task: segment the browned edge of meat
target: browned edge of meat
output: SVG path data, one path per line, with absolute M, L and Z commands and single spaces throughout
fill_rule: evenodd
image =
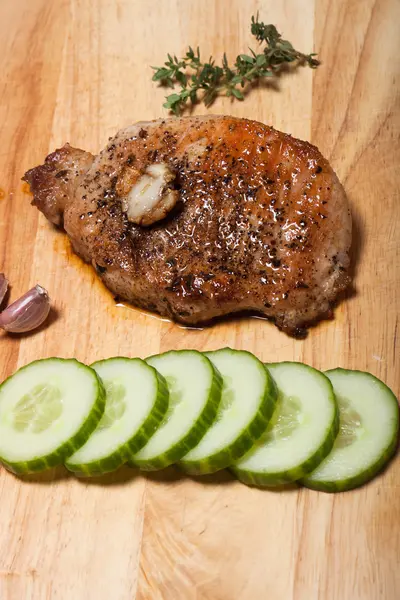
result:
M 29 184 L 33 196 L 32 205 L 36 206 L 55 226 L 63 226 L 63 216 L 66 204 L 72 200 L 80 179 L 88 170 L 93 162 L 94 156 L 88 152 L 71 147 L 67 142 L 62 148 L 56 150 L 47 156 L 44 163 L 27 171 L 21 179 Z

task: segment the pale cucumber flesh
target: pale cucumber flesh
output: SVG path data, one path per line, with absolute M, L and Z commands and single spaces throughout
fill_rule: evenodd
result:
M 66 468 L 80 475 L 99 475 L 115 470 L 145 445 L 158 428 L 168 408 L 168 390 L 164 379 L 157 371 L 142 360 L 116 357 L 94 363 L 92 367 L 102 379 L 106 392 L 106 404 L 103 416 L 96 429 L 84 445 L 66 461 Z
M 215 421 L 197 446 L 186 455 L 179 464 L 187 472 L 195 475 L 212 473 L 228 466 L 246 453 L 257 439 L 264 433 L 274 409 L 276 398 L 276 387 L 270 375 L 262 363 L 251 353 L 227 348 L 205 354 L 210 359 L 221 374 L 223 379 L 222 398 Z
M 146 470 L 151 470 L 163 468 L 179 460 L 198 444 L 210 426 L 214 421 L 221 398 L 222 378 L 209 359 L 199 352 L 188 350 L 168 352 L 148 358 L 147 362 L 159 371 L 167 381 L 170 395 L 170 402 L 168 411 L 158 430 L 145 446 L 130 460 L 132 464 Z
M 338 410 L 330 380 L 318 371 L 301 363 L 290 362 L 266 365 L 278 388 L 278 400 L 276 409 L 267 430 L 244 457 L 233 465 L 232 470 L 239 479 L 247 484 L 271 486 L 296 481 L 315 468 L 332 448 L 338 429 Z
M 369 373 L 339 369 L 326 372 L 333 385 L 340 409 L 340 431 L 332 450 L 323 462 L 310 474 L 302 480 L 302 484 L 313 489 L 331 492 L 348 490 L 360 486 L 371 479 L 383 468 L 393 455 L 397 446 L 399 426 L 399 406 L 396 398 L 390 389 L 381 381 Z
M 73 359 L 63 359 L 52 358 L 36 361 L 22 368 L 0 385 L 0 461 L 13 472 L 21 474 L 40 471 L 59 464 L 84 444 L 96 427 L 102 416 L 105 404 L 105 393 L 102 383 L 94 370 Z

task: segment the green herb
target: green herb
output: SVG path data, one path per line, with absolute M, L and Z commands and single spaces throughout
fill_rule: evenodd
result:
M 221 66 L 217 65 L 212 57 L 206 62 L 202 62 L 199 48 L 195 51 L 190 47 L 183 58 L 179 59 L 175 56 L 168 54 L 168 58 L 163 67 L 152 67 L 155 71 L 152 79 L 166 87 L 173 88 L 177 85 L 181 89 L 167 96 L 163 106 L 177 115 L 182 113 L 188 106 L 189 101 L 192 105 L 202 100 L 206 106 L 210 106 L 218 95 L 223 95 L 243 101 L 247 85 L 257 80 L 276 76 L 288 62 L 298 65 L 307 65 L 313 68 L 317 67 L 320 63 L 313 54 L 306 55 L 294 49 L 291 43 L 283 38 L 274 25 L 266 25 L 258 20 L 258 16 L 251 19 L 251 32 L 258 42 L 266 44 L 259 54 L 250 48 L 250 54 L 239 54 L 233 66 L 229 66 L 226 55 L 224 53 Z

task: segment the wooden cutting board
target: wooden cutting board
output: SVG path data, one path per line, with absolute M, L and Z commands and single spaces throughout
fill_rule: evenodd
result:
M 12 282 L 12 300 L 38 281 L 50 291 L 55 310 L 48 327 L 25 337 L 0 335 L 0 379 L 33 359 L 56 355 L 90 361 L 114 355 L 144 356 L 174 348 L 215 349 L 225 345 L 252 351 L 264 360 L 301 360 L 323 370 L 337 366 L 368 370 L 382 379 L 399 395 L 400 369 L 397 340 L 400 283 L 399 112 L 399 74 L 398 29 L 400 5 L 396 0 L 264 0 L 57 0 L 1 0 L 0 5 L 0 133 L 0 268 Z M 354 218 L 354 289 L 335 311 L 335 319 L 314 327 L 305 341 L 294 341 L 267 322 L 248 318 L 221 323 L 205 330 L 189 330 L 128 308 L 118 307 L 91 270 L 72 254 L 67 239 L 30 206 L 30 197 L 19 181 L 24 171 L 42 161 L 48 152 L 66 141 L 96 153 L 116 130 L 135 121 L 167 115 L 162 106 L 164 91 L 152 84 L 150 65 L 161 65 L 167 52 L 181 54 L 189 43 L 218 58 L 226 50 L 231 59 L 250 45 L 249 18 L 259 10 L 264 21 L 275 23 L 288 39 L 305 52 L 317 50 L 323 64 L 315 73 L 305 68 L 272 84 L 255 89 L 243 103 L 218 100 L 209 112 L 254 118 L 317 144 L 334 166 L 348 193 Z M 22 481 L 0 469 L 0 600 L 394 600 L 400 597 L 400 462 L 395 460 L 384 475 L 360 490 L 333 496 L 301 489 L 261 491 L 244 487 L 225 474 L 193 482 L 171 469 L 145 478 L 126 468 L 106 478 L 82 483 L 61 470 Z

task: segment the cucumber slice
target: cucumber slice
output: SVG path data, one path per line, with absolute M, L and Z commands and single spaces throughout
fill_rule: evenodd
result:
M 168 408 L 168 390 L 164 378 L 153 368 L 140 359 L 116 357 L 94 363 L 92 367 L 102 379 L 106 392 L 106 404 L 103 416 L 95 431 L 85 444 L 65 462 L 66 467 L 77 475 L 86 476 L 100 475 L 113 471 L 125 463 L 130 456 L 140 450 L 154 434 L 162 421 Z
M 205 354 L 211 360 L 223 377 L 222 398 L 215 421 L 198 445 L 185 456 L 179 464 L 186 472 L 196 475 L 212 473 L 229 466 L 248 451 L 265 430 L 273 412 L 277 395 L 276 387 L 266 368 L 255 356 L 248 352 L 226 348 Z
M 94 370 L 74 359 L 49 358 L 33 362 L 20 369 L 0 385 L 0 461 L 10 470 L 17 474 L 24 474 L 41 471 L 59 464 L 84 444 L 96 427 L 102 416 L 105 405 L 105 392 L 100 379 Z
M 360 486 L 370 480 L 385 466 L 396 450 L 399 430 L 399 406 L 396 398 L 390 389 L 381 381 L 369 373 L 338 368 L 326 372 L 333 385 L 340 411 L 340 431 L 332 450 L 325 460 L 301 482 L 305 486 L 313 489 L 330 492 L 345 491 Z
M 198 351 L 182 350 L 184 351 L 172 351 L 148 358 L 147 362 L 158 370 L 166 379 L 170 394 L 170 406 L 163 423 L 155 434 L 145 446 L 130 461 L 132 465 L 137 466 L 144 470 L 152 470 L 164 468 L 180 459 L 198 444 L 214 420 L 220 403 L 222 386 L 222 379 L 210 360 Z
M 332 386 L 328 378 L 320 372 L 301 363 L 291 362 L 285 362 L 266 365 L 278 387 L 278 404 L 268 429 L 246 456 L 234 465 L 231 469 L 240 481 L 249 485 L 266 486 L 279 485 L 297 480 L 313 470 L 328 454 L 331 450 L 338 431 L 339 421 L 339 413 Z

